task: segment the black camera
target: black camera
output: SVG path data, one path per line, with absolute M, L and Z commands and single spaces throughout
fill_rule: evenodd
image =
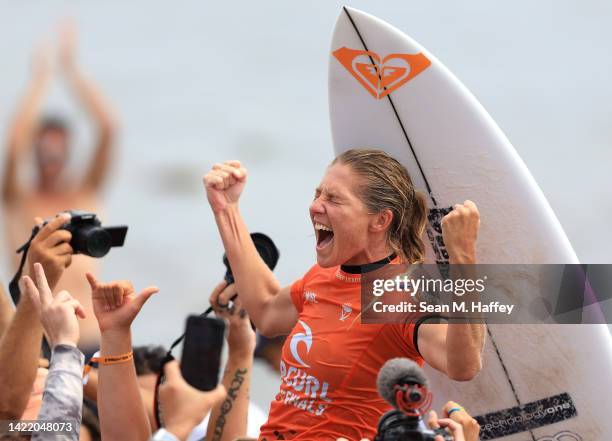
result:
M 127 226 L 102 227 L 101 222 L 94 213 L 72 210 L 67 212 L 71 214 L 71 220 L 60 228 L 70 231 L 72 237 L 70 244 L 75 254 L 79 253 L 93 257 L 99 258 L 105 256 L 109 251 L 111 247 L 118 247 L 123 246 L 128 228 Z M 42 226 L 37 226 L 33 228 L 30 238 L 17 251 L 17 253 L 23 253 L 19 267 L 15 275 L 9 285 L 9 291 L 16 306 L 19 303 L 20 295 L 18 284 L 20 278 L 25 264 L 30 244 L 41 228 L 48 224 L 49 220 L 46 220 Z
M 100 221 L 94 213 L 79 211 L 68 211 L 71 215 L 70 221 L 61 227 L 72 234 L 72 238 L 70 244 L 75 254 L 82 254 L 93 257 L 99 258 L 105 256 L 109 251 L 111 247 L 121 247 L 124 243 L 128 228 L 127 226 L 103 227 Z M 42 227 L 35 227 L 34 236 Z M 43 227 L 49 222 L 48 220 L 44 222 Z
M 279 259 L 279 252 L 271 238 L 264 234 L 255 232 L 250 235 L 259 254 L 268 267 L 273 271 Z M 234 278 L 231 267 L 226 255 L 224 253 L 223 262 L 226 267 L 225 281 L 229 284 L 234 283 Z
M 452 441 L 453 437 L 444 429 L 429 429 L 425 424 L 422 418 L 418 416 L 407 415 L 399 410 L 392 410 L 383 415 L 379 421 L 377 434 L 374 440 L 377 441 L 433 441 L 437 435 L 441 435 L 444 441 Z

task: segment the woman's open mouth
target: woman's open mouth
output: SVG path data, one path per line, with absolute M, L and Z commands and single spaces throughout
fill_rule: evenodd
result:
M 327 247 L 333 240 L 334 235 L 333 230 L 329 227 L 325 225 L 319 223 L 315 223 L 315 227 L 317 242 L 317 247 L 316 245 L 317 250 L 321 250 Z

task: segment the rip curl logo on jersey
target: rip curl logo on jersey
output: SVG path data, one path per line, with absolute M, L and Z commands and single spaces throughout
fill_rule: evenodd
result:
M 548 436 L 540 438 L 536 441 L 583 441 L 583 438 L 577 434 L 569 431 L 562 431 L 552 436 Z
M 422 53 L 414 54 L 393 53 L 382 58 L 376 53 L 371 51 L 357 50 L 343 47 L 331 53 L 347 70 L 374 98 L 379 99 L 383 98 L 415 77 L 431 65 L 431 61 Z
M 306 350 L 307 354 L 310 350 L 312 345 L 312 332 L 309 326 L 303 321 L 299 320 L 298 322 L 303 328 L 306 331 L 302 333 L 295 333 L 292 337 L 290 343 L 290 350 L 293 357 L 298 364 L 306 368 L 311 367 L 304 362 L 301 358 L 298 353 L 298 345 L 303 342 L 306 346 Z

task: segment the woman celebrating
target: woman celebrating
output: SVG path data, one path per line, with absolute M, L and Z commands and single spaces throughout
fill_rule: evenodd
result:
M 407 171 L 400 163 L 382 151 L 361 149 L 348 151 L 337 157 L 328 168 L 316 192 L 310 208 L 310 216 L 316 236 L 317 263 L 299 280 L 283 289 L 259 256 L 239 211 L 238 200 L 246 183 L 247 173 L 238 160 L 216 164 L 204 179 L 207 194 L 235 279 L 242 303 L 260 332 L 267 336 L 289 334 L 283 349 L 280 391 L 271 405 L 268 421 L 261 429 L 260 440 L 292 439 L 296 440 L 333 439 L 343 436 L 352 439 L 373 438 L 378 420 L 390 406 L 377 395 L 376 376 L 384 362 L 393 357 L 408 357 L 421 364 L 426 362 L 455 380 L 465 381 L 474 377 L 480 369 L 485 330 L 482 324 L 421 324 L 416 330 L 414 323 L 364 325 L 353 319 L 360 314 L 361 274 L 368 271 L 373 263 L 418 263 L 424 259 L 424 246 L 421 237 L 427 223 L 427 207 L 423 196 L 415 191 Z M 478 211 L 474 203 L 466 200 L 442 220 L 443 234 L 451 264 L 475 264 L 475 247 L 479 221 Z M 228 299 L 217 299 L 222 304 Z

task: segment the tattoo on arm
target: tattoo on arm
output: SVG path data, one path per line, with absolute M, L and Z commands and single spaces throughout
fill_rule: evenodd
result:
M 233 404 L 237 397 L 237 394 L 243 383 L 248 370 L 249 369 L 237 369 L 227 392 L 227 396 L 221 406 L 221 411 L 215 423 L 214 435 L 213 436 L 213 441 L 221 441 L 226 421 L 226 417 L 232 411 Z

